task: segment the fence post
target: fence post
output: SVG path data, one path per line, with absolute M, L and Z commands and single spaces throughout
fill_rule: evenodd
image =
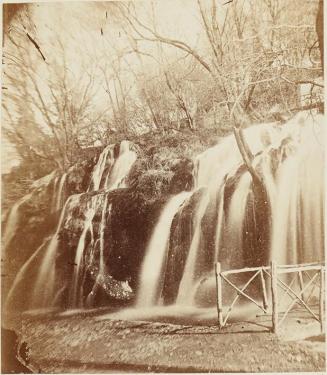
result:
M 324 267 L 322 264 L 320 271 L 320 287 L 319 306 L 319 316 L 320 320 L 321 332 L 323 333 L 325 332 L 324 319 L 324 302 L 325 290 Z
M 301 288 L 300 295 L 301 297 L 304 301 L 304 294 L 303 292 L 304 286 L 302 272 L 303 271 L 299 271 L 298 274 L 299 281 L 300 285 L 300 290 Z
M 223 326 L 222 306 L 222 282 L 220 272 L 221 274 L 221 266 L 220 262 L 217 262 L 215 266 L 216 277 L 217 297 L 217 304 L 218 322 L 218 326 L 220 330 Z
M 263 306 L 266 311 L 268 308 L 268 301 L 267 297 L 266 286 L 265 279 L 263 273 L 263 269 L 261 269 L 260 272 L 260 276 L 262 285 L 263 299 Z
M 272 305 L 272 329 L 273 333 L 278 333 L 278 302 L 277 289 L 278 277 L 276 263 L 273 261 L 271 261 L 271 285 Z

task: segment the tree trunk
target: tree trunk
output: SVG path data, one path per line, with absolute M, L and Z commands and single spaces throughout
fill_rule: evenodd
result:
M 324 11 L 323 9 L 324 7 L 323 0 L 319 0 L 319 4 L 318 9 L 316 20 L 316 30 L 318 37 L 318 41 L 320 53 L 322 70 L 323 74 L 324 72 L 324 19 L 323 15 Z
M 235 138 L 244 163 L 248 171 L 252 177 L 252 187 L 254 198 L 254 226 L 253 228 L 255 245 L 255 259 L 251 259 L 252 266 L 261 266 L 266 264 L 269 258 L 271 223 L 271 207 L 267 189 L 263 177 L 253 166 L 253 156 L 244 136 L 243 131 L 240 127 L 234 126 L 233 129 Z

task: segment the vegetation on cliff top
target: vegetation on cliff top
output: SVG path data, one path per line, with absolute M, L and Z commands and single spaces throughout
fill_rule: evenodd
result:
M 57 168 L 63 171 L 82 159 L 92 156 L 105 145 L 126 139 L 140 145 L 141 154 L 137 165 L 143 174 L 143 186 L 156 180 L 151 193 L 156 195 L 171 177 L 177 159 L 190 158 L 217 141 L 218 137 L 231 132 L 234 126 L 242 150 L 241 128 L 250 124 L 289 117 L 305 106 L 310 108 L 321 107 L 323 84 L 320 79 L 323 65 L 322 1 L 300 2 L 294 0 L 254 1 L 235 0 L 224 3 L 199 0 L 192 2 L 177 1 L 173 9 L 161 2 L 117 2 L 81 3 L 78 7 L 68 4 L 5 4 L 4 11 L 3 135 L 14 148 L 20 165 L 4 178 L 3 203 L 8 206 L 27 191 L 32 181 Z M 252 157 L 245 152 L 241 155 L 251 170 L 251 165 L 246 161 Z M 193 31 L 188 27 L 191 21 Z

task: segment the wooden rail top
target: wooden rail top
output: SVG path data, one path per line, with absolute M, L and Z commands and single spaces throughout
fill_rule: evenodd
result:
M 305 263 L 301 264 L 285 265 L 276 265 L 277 271 L 277 273 L 287 273 L 303 271 L 316 270 L 320 270 L 320 269 L 325 267 L 325 263 L 323 262 L 316 262 L 314 263 Z M 269 266 L 263 266 L 259 267 L 250 267 L 239 269 L 235 269 L 223 271 L 219 272 L 223 275 L 233 274 L 240 273 L 249 272 L 253 272 L 261 270 L 267 271 L 271 269 L 271 267 Z

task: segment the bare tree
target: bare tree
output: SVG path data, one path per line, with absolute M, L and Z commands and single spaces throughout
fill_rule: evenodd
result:
M 250 121 L 255 109 L 253 105 L 254 93 L 269 84 L 275 92 L 280 92 L 280 101 L 286 101 L 280 85 L 290 84 L 296 85 L 313 82 L 305 76 L 306 72 L 322 68 L 303 66 L 313 38 L 314 24 L 284 24 L 286 5 L 280 0 L 266 0 L 259 4 L 255 1 L 249 2 L 242 0 L 235 0 L 225 5 L 224 16 L 222 7 L 218 7 L 215 0 L 206 2 L 197 0 L 198 9 L 203 31 L 207 41 L 207 49 L 206 53 L 182 40 L 166 37 L 152 24 L 142 20 L 135 3 L 123 3 L 118 5 L 121 16 L 125 23 L 125 30 L 136 43 L 145 42 L 171 46 L 187 54 L 199 64 L 211 75 L 215 83 L 216 89 L 224 98 L 223 102 L 229 115 L 230 121 L 242 155 L 251 174 L 257 174 L 250 164 L 252 157 L 249 153 L 249 149 L 242 134 L 242 128 Z M 170 90 L 176 94 L 170 76 L 166 74 L 167 83 Z M 259 16 L 261 21 L 264 16 L 267 20 L 266 24 L 260 27 Z M 178 94 L 177 100 L 183 108 L 183 102 Z M 295 81 L 292 78 L 292 70 L 296 71 Z M 288 37 L 291 29 L 293 37 Z M 296 47 L 290 46 L 296 41 Z M 260 180 L 260 176 L 256 176 L 256 180 Z M 292 6 L 294 12 L 297 8 Z
M 91 145 L 96 137 L 98 123 L 105 116 L 107 109 L 99 111 L 95 109 L 93 98 L 98 88 L 95 79 L 96 66 L 90 66 L 86 69 L 81 69 L 77 76 L 70 70 L 65 55 L 65 51 L 62 43 L 58 37 L 56 45 L 52 46 L 56 58 L 49 59 L 41 47 L 35 48 L 41 44 L 37 39 L 25 25 L 27 21 L 19 17 L 13 22 L 5 44 L 4 53 L 4 82 L 5 88 L 3 97 L 4 119 L 5 117 L 4 133 L 21 153 L 21 157 L 26 157 L 27 154 L 33 157 L 46 160 L 64 170 L 74 163 L 78 157 L 78 150 L 86 146 Z
M 193 131 L 195 127 L 195 121 L 194 117 L 196 113 L 196 100 L 193 92 L 193 88 L 191 83 L 184 80 L 178 80 L 174 74 L 165 71 L 164 73 L 167 85 L 170 91 L 176 100 L 177 108 L 184 113 L 186 118 L 189 129 Z

